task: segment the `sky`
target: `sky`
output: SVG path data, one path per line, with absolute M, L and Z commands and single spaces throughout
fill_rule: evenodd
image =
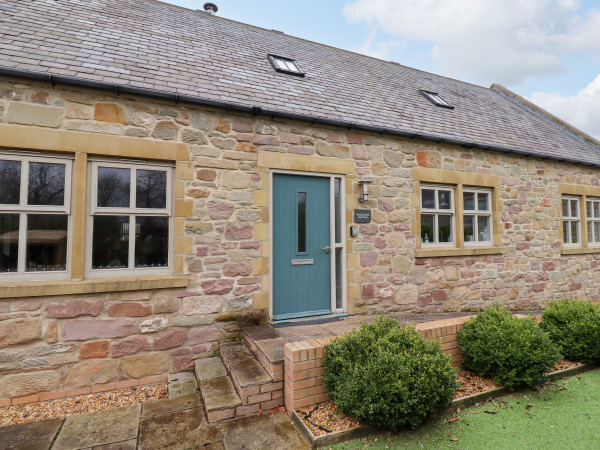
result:
M 504 86 L 600 140 L 600 0 L 305 0 L 301 1 L 245 0 L 212 0 L 218 7 L 220 16 L 340 48 L 487 87 L 494 83 Z M 162 0 L 192 9 L 202 9 L 204 0 Z

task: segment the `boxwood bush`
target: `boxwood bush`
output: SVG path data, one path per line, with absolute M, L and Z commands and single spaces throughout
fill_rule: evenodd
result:
M 336 339 L 326 347 L 325 357 L 322 362 L 324 384 L 331 398 L 340 409 L 360 422 L 388 429 L 396 429 L 405 425 L 417 426 L 431 413 L 450 404 L 457 386 L 456 371 L 451 365 L 450 357 L 444 354 L 438 341 L 426 340 L 414 327 L 400 322 L 390 317 L 379 316 L 370 324 L 364 322 L 360 328 Z
M 538 326 L 531 318 L 517 318 L 504 308 L 496 305 L 485 310 L 465 323 L 459 336 L 459 342 L 463 355 L 463 367 L 476 372 L 483 376 L 492 377 L 498 383 L 512 389 L 518 386 L 531 386 L 541 381 L 544 377 L 561 358 L 559 347 L 551 341 L 549 335 Z
M 543 312 L 540 327 L 546 331 L 554 342 L 559 345 L 565 358 L 583 362 L 600 361 L 600 307 L 584 300 L 567 299 L 559 301 L 551 302 Z

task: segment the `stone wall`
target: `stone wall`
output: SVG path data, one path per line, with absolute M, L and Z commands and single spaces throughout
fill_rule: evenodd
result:
M 347 310 L 350 314 L 381 311 L 433 312 L 473 311 L 497 301 L 512 309 L 538 309 L 555 296 L 599 297 L 599 253 L 568 254 L 561 247 L 559 207 L 561 184 L 599 189 L 598 170 L 582 166 L 309 125 L 301 122 L 287 122 L 99 92 L 17 82 L 7 79 L 0 81 L 0 143 L 7 147 L 56 152 L 165 160 L 175 163 L 175 250 L 174 273 L 189 277 L 183 285 L 165 280 L 153 281 L 154 290 L 142 290 L 146 279 L 123 282 L 117 290 L 110 281 L 71 280 L 42 283 L 0 283 L 0 376 L 12 380 L 26 373 L 28 378 L 39 377 L 39 382 L 20 384 L 46 390 L 134 378 L 188 368 L 192 360 L 213 353 L 218 342 L 237 338 L 244 321 L 268 318 L 269 298 L 269 210 L 270 168 L 341 174 L 346 180 L 347 226 L 351 225 L 353 208 L 372 208 L 372 223 L 359 225 L 359 237 L 346 239 Z M 447 252 L 437 257 L 419 256 L 419 204 L 416 170 L 432 169 L 457 176 L 497 177 L 497 244 L 492 254 Z M 16 389 L 1 381 L 0 398 L 33 394 L 33 388 Z M 358 203 L 359 178 L 372 179 L 368 204 Z M 75 190 L 86 191 L 86 177 L 81 177 Z M 72 246 L 82 262 L 84 245 Z

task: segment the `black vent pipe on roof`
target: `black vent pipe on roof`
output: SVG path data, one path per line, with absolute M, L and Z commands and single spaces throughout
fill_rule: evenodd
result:
M 57 84 L 68 86 L 83 87 L 113 92 L 119 95 L 137 95 L 150 98 L 214 108 L 223 109 L 234 112 L 271 117 L 275 115 L 281 119 L 296 120 L 309 123 L 357 130 L 367 132 L 411 139 L 420 139 L 432 142 L 450 144 L 470 148 L 474 148 L 502 153 L 509 153 L 527 157 L 532 157 L 595 167 L 600 167 L 600 163 L 586 162 L 569 158 L 537 154 L 527 151 L 490 145 L 420 133 L 396 130 L 313 116 L 267 109 L 259 106 L 248 106 L 194 96 L 185 95 L 129 86 L 34 72 L 4 67 L 0 67 L 0 76 L 51 83 L 53 86 Z

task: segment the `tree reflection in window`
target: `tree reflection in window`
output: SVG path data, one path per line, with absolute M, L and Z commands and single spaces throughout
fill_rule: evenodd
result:
M 56 206 L 64 204 L 65 181 L 65 164 L 44 163 L 32 162 L 29 165 L 28 194 L 28 205 L 54 205 Z
M 126 208 L 130 206 L 130 169 L 107 167 L 98 167 L 97 194 L 97 207 L 119 207 Z

